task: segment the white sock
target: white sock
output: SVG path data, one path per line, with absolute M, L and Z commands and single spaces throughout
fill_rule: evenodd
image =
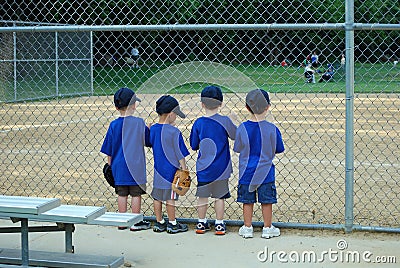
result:
M 207 222 L 207 218 L 201 219 L 199 217 L 198 222 L 206 223 Z
M 163 218 L 162 220 L 158 222 L 161 224 L 164 224 L 165 222 L 165 220 Z
M 171 225 L 176 225 L 177 224 L 176 220 L 172 221 L 169 221 L 169 223 L 173 224 Z
M 225 222 L 222 220 L 215 220 L 215 224 L 222 224 Z

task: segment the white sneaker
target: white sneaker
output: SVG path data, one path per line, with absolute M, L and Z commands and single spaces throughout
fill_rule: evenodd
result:
M 252 225 L 251 227 L 246 227 L 244 224 L 241 228 L 240 226 L 239 232 L 238 232 L 240 236 L 242 236 L 244 238 L 252 238 L 253 236 L 253 229 Z
M 274 227 L 276 226 L 271 225 L 271 227 L 263 227 L 262 236 L 260 237 L 270 239 L 268 238 L 276 237 L 280 236 L 280 232 L 279 228 Z

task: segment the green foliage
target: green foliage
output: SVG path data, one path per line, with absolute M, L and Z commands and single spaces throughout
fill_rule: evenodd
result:
M 206 0 L 202 1 L 196 0 L 117 0 L 113 1 L 107 0 L 87 1 L 69 0 L 43 1 L 39 0 L 36 4 L 32 1 L 7 1 L 0 8 L 5 20 L 50 22 L 57 23 L 96 25 L 150 25 L 173 24 L 207 24 L 300 23 L 345 23 L 345 1 L 339 0 L 273 0 L 269 1 L 251 0 Z M 202 60 L 207 59 L 231 62 L 259 63 L 279 61 L 291 54 L 292 60 L 315 49 L 329 51 L 330 62 L 334 60 L 344 51 L 344 31 L 293 31 L 287 32 L 268 31 L 229 31 L 197 32 L 191 40 L 187 40 L 187 32 L 166 31 L 162 33 L 150 32 L 141 41 L 149 51 L 171 50 L 171 46 L 183 52 L 178 56 L 162 51 L 165 55 L 159 55 L 160 59 L 173 61 L 187 53 L 190 60 Z M 356 52 L 358 59 L 367 62 L 386 61 L 378 55 L 379 51 L 400 57 L 398 47 L 399 41 L 399 31 L 363 31 L 357 33 L 355 42 L 360 50 Z M 398 24 L 400 20 L 400 9 L 399 0 L 354 0 L 355 22 L 362 23 L 383 23 Z M 106 53 L 129 49 L 132 32 L 102 32 L 99 39 L 94 38 L 95 51 L 111 50 Z M 194 50 L 207 52 L 199 56 Z

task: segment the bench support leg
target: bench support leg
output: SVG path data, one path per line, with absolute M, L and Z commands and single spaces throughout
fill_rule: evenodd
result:
M 74 230 L 74 225 L 72 224 L 67 224 L 66 222 L 65 227 L 65 252 L 68 253 L 74 253 L 74 246 L 72 244 L 72 233 Z
M 28 226 L 28 219 L 23 219 L 22 217 L 21 222 L 21 250 L 22 266 L 28 266 L 29 264 L 29 244 L 28 231 L 29 233 Z

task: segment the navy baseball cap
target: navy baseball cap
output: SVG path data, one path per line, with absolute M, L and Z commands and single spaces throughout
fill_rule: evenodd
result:
M 216 108 L 220 106 L 223 100 L 223 97 L 221 89 L 219 87 L 215 86 L 211 85 L 213 86 L 208 86 L 203 89 L 201 93 L 201 102 L 205 104 L 206 107 L 211 108 Z
M 165 95 L 161 97 L 156 101 L 156 112 L 160 115 L 172 112 L 176 113 L 179 117 L 183 118 L 187 117 L 186 116 L 180 109 L 178 101 L 173 97 L 169 95 Z
M 128 88 L 120 88 L 114 95 L 114 103 L 115 107 L 120 108 L 126 107 L 133 104 L 137 101 L 139 102 L 142 101 L 138 98 L 137 97 L 133 90 L 132 90 Z
M 254 114 L 260 114 L 266 109 L 269 104 L 270 106 L 270 101 L 269 94 L 265 91 L 261 89 L 256 89 L 249 92 L 246 97 L 246 104 L 251 110 Z

